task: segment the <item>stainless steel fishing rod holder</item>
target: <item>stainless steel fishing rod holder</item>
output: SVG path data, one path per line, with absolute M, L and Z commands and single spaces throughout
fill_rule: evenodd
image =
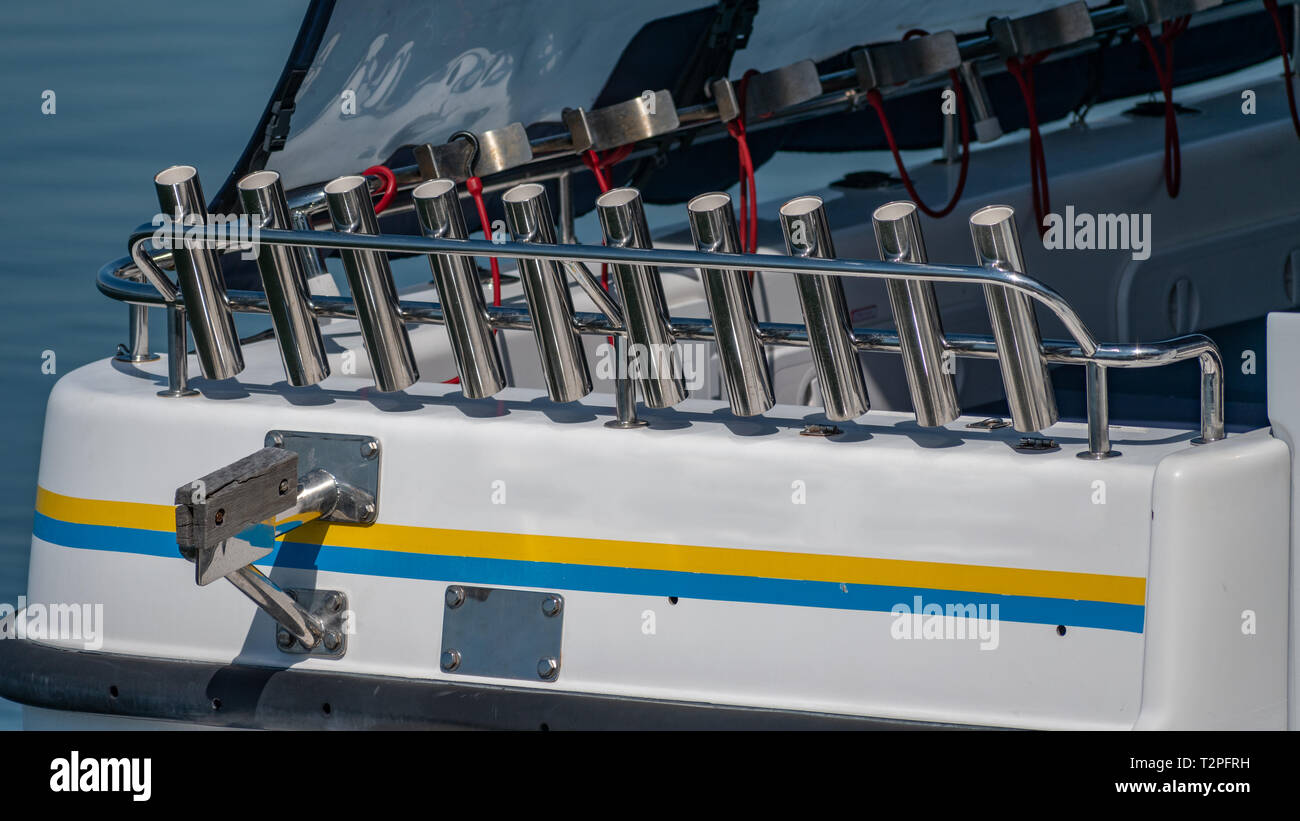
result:
M 827 236 L 818 225 L 821 204 L 801 197 L 783 218 L 804 219 L 802 227 L 788 224 L 792 255 L 728 253 L 734 228 L 718 211 L 723 199 L 696 199 L 688 210 L 700 251 L 641 248 L 632 242 L 607 246 L 558 244 L 537 192 L 523 185 L 512 203 L 514 241 L 480 241 L 441 236 L 381 235 L 354 232 L 262 229 L 258 242 L 274 246 L 318 248 L 382 258 L 385 253 L 422 254 L 438 258 L 507 257 L 519 260 L 524 273 L 537 279 L 526 306 L 484 306 L 485 323 L 492 329 L 532 330 L 537 336 L 544 364 L 551 357 L 548 391 L 559 401 L 572 401 L 591 390 L 578 335 L 630 337 L 632 324 L 623 320 L 623 308 L 591 282 L 585 265 L 604 263 L 631 271 L 637 288 L 646 273 L 666 266 L 701 270 L 715 319 L 671 317 L 659 328 L 656 297 L 642 298 L 640 320 L 677 341 L 719 340 L 729 397 L 737 415 L 756 413 L 770 407 L 760 354 L 762 345 L 809 347 L 814 354 L 829 340 L 850 345 L 852 352 L 896 352 L 912 363 L 909 379 L 922 422 L 938 422 L 950 415 L 945 372 L 933 367 L 933 355 L 999 360 L 1016 428 L 1027 431 L 1045 428 L 1057 418 L 1046 363 L 1087 366 L 1089 448 L 1085 455 L 1101 459 L 1111 454 L 1105 372 L 1111 368 L 1153 367 L 1195 358 L 1200 364 L 1200 443 L 1224 438 L 1222 357 L 1208 336 L 1191 335 L 1156 343 L 1099 344 L 1074 310 L 1057 291 L 1022 272 L 1011 210 L 1000 205 L 979 210 L 970 221 L 978 267 L 924 262 L 919 233 L 907 224 L 907 202 L 875 215 L 885 261 L 832 259 Z M 842 277 L 883 279 L 909 286 L 892 292 L 901 321 L 898 330 L 851 329 L 840 323 L 832 290 L 826 306 L 804 306 L 812 315 L 809 324 L 755 323 L 743 299 L 742 279 L 750 271 L 793 274 L 810 283 L 831 283 Z M 155 230 L 144 224 L 130 237 L 131 256 L 104 265 L 96 282 L 103 294 L 132 305 L 168 307 L 175 318 L 184 306 L 162 268 L 176 255 L 151 256 L 144 248 Z M 924 287 L 945 283 L 983 285 L 995 335 L 943 334 Z M 447 314 L 441 303 L 400 300 L 393 303 L 391 323 L 447 324 Z M 317 317 L 364 319 L 364 311 L 349 297 L 311 296 L 310 309 Z M 273 314 L 272 301 L 267 292 L 229 290 L 224 305 L 232 312 Z M 169 341 L 170 396 L 186 390 L 184 326 Z M 604 300 L 596 303 L 603 313 L 575 312 L 558 271 L 573 272 L 581 286 Z M 1040 340 L 1034 306 L 1043 306 L 1066 327 L 1070 340 Z M 821 367 L 834 366 L 849 381 L 858 363 L 841 348 L 831 348 Z M 859 398 L 851 388 L 832 399 L 847 408 Z M 808 288 L 818 298 L 824 289 Z

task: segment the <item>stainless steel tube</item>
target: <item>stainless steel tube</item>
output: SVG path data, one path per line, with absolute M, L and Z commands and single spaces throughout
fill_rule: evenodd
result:
M 622 307 L 631 357 L 629 365 L 646 405 L 652 408 L 668 408 L 688 398 L 681 358 L 668 319 L 666 299 L 657 267 L 616 263 L 609 266 Z M 652 244 L 639 191 L 632 188 L 618 188 L 605 193 L 596 199 L 596 207 L 607 246 L 623 248 L 651 248 Z
M 797 274 L 795 278 L 826 416 L 833 421 L 850 420 L 869 410 L 869 402 L 852 332 L 849 314 L 842 285 L 837 277 Z M 787 202 L 779 211 L 788 253 L 792 256 L 828 259 L 835 255 L 822 200 L 815 196 L 803 196 Z
M 1119 451 L 1113 450 L 1110 443 L 1107 371 L 1105 365 L 1089 362 L 1086 366 L 1086 386 L 1088 437 L 1088 449 L 1079 453 L 1077 457 L 1097 460 L 1115 457 L 1121 455 Z
M 572 300 L 565 277 L 555 261 L 543 259 L 520 259 L 518 263 L 522 282 L 532 318 L 532 326 L 550 399 L 557 402 L 576 401 L 592 391 L 592 383 L 581 340 L 574 326 Z M 502 197 L 507 226 L 517 242 L 556 245 L 555 226 L 544 187 L 536 183 L 526 183 L 510 189 Z
M 506 387 L 504 367 L 489 324 L 477 268 L 472 257 L 431 254 L 429 259 L 444 314 L 448 336 L 460 379 L 461 390 L 468 398 L 481 398 L 493 395 Z M 454 180 L 436 178 L 413 189 L 412 196 L 422 233 L 428 237 L 466 239 L 468 234 Z
M 257 262 L 288 381 L 295 386 L 314 385 L 329 375 L 330 369 L 318 321 L 312 310 L 306 273 L 302 266 L 302 255 L 289 247 L 258 243 Z M 238 180 L 237 187 L 244 210 L 260 228 L 289 229 L 293 227 L 279 173 L 259 170 Z
M 714 331 L 721 369 L 731 409 L 737 416 L 751 416 L 770 410 L 775 401 L 765 350 L 759 333 L 757 316 L 748 275 L 744 272 L 700 268 Z M 724 193 L 706 193 L 688 201 L 687 208 L 692 234 L 697 250 L 710 253 L 734 254 L 740 251 L 739 235 L 730 197 Z
M 168 387 L 158 392 L 158 396 L 170 398 L 179 398 L 198 395 L 198 391 L 188 387 L 188 353 L 185 308 L 181 303 L 171 302 L 166 305 L 167 316 L 168 380 Z
M 994 336 L 998 346 L 998 358 L 1014 428 L 1022 432 L 1040 431 L 1058 421 L 1058 414 L 1046 361 L 1041 350 L 1041 338 L 1031 298 L 1022 292 L 995 285 L 985 285 L 984 289 Z M 970 227 L 977 263 L 981 266 L 998 270 L 1008 274 L 1024 274 L 1023 256 L 1014 220 L 1014 210 L 1007 206 L 994 205 L 979 209 L 970 217 Z
M 260 608 L 266 612 L 306 648 L 314 648 L 324 635 L 324 628 L 318 618 L 307 612 L 286 593 L 253 565 L 249 563 L 226 576 L 233 584 Z
M 956 419 L 960 413 L 952 374 L 944 372 L 944 338 L 933 283 L 890 279 L 886 285 L 899 340 L 905 373 L 918 424 L 925 426 L 941 426 Z M 890 262 L 924 263 L 928 261 L 916 205 L 910 201 L 899 201 L 880 206 L 873 214 L 873 225 L 881 259 Z
M 377 387 L 385 392 L 402 390 L 418 380 L 418 372 L 409 337 L 401 316 L 396 289 L 386 256 L 379 251 L 343 250 L 341 256 Z M 361 176 L 344 176 L 331 181 L 325 187 L 330 217 L 335 230 L 344 233 L 379 234 L 367 181 Z
M 179 287 L 183 297 L 202 372 L 209 379 L 231 379 L 245 368 L 232 310 L 226 300 L 226 290 L 219 257 L 215 248 L 200 238 L 176 240 L 182 230 L 194 228 L 201 232 L 209 222 L 203 194 L 196 169 L 191 166 L 173 166 L 158 173 L 154 180 L 161 211 L 174 225 L 172 249 Z
M 128 305 L 128 343 L 118 345 L 118 351 L 115 360 L 128 363 L 140 363 L 152 361 L 156 361 L 159 357 L 149 351 L 149 324 L 148 307 L 141 305 Z

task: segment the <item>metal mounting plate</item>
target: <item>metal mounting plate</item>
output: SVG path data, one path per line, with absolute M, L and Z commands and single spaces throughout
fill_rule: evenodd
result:
M 346 654 L 347 638 L 350 627 L 347 623 L 349 616 L 347 595 L 341 591 L 300 588 L 285 588 L 286 593 L 321 622 L 325 632 L 324 637 L 310 651 L 297 641 L 283 626 L 277 625 L 276 636 L 277 647 L 284 653 L 339 658 Z M 333 650 L 328 646 L 334 644 Z
M 1083 0 L 1015 19 L 997 18 L 989 21 L 988 30 L 1004 57 L 1025 56 L 1061 47 L 1092 37 L 1094 32 L 1090 11 Z
M 297 431 L 271 430 L 266 434 L 265 443 L 267 447 L 283 448 L 298 455 L 298 470 L 300 477 L 318 468 L 328 471 L 340 482 L 365 492 L 373 499 L 373 508 L 366 519 L 353 505 L 341 504 L 330 515 L 320 517 L 319 521 L 346 523 L 366 523 L 376 521 L 378 516 L 381 451 L 379 440 L 372 436 Z
M 860 87 L 866 90 L 885 87 L 931 76 L 959 67 L 962 61 L 954 32 L 946 31 L 898 42 L 882 44 L 855 50 L 851 54 Z
M 636 142 L 676 130 L 680 125 L 672 96 L 668 91 L 658 90 L 624 102 L 593 110 L 571 109 L 563 112 L 562 117 L 572 136 L 575 150 L 605 150 Z
M 451 585 L 445 590 L 440 666 L 443 672 L 465 675 L 540 681 L 555 681 L 560 672 L 564 599 L 559 594 L 530 590 L 517 590 Z
M 810 60 L 805 60 L 793 64 L 752 76 L 747 85 L 745 115 L 748 120 L 759 119 L 794 105 L 814 99 L 822 94 L 822 86 L 816 64 Z

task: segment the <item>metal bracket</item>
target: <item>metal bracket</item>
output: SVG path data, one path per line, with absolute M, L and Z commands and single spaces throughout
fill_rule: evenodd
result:
M 501 128 L 476 133 L 477 155 L 473 144 L 467 140 L 454 139 L 447 143 L 435 146 L 427 144 L 415 146 L 414 153 L 422 180 L 446 178 L 462 183 L 472 176 L 487 176 L 527 164 L 534 158 L 530 141 L 523 125 L 517 121 Z
M 1019 18 L 993 18 L 988 23 L 988 31 L 1003 57 L 1021 57 L 1043 52 L 1090 38 L 1095 34 L 1090 12 L 1085 1 L 1078 1 Z
M 265 436 L 266 447 L 284 450 L 297 456 L 299 474 L 306 475 L 317 469 L 327 470 L 341 486 L 345 486 L 355 492 L 341 494 L 333 510 L 319 517 L 319 521 L 367 525 L 378 517 L 381 448 L 378 439 L 373 436 L 278 430 L 271 430 Z
M 287 652 L 301 652 L 338 658 L 346 651 L 346 633 L 341 622 L 347 599 L 339 591 L 284 591 L 252 564 L 272 552 L 276 537 L 312 520 L 365 524 L 377 517 L 380 445 L 375 437 L 293 431 L 269 431 L 265 439 L 267 447 L 175 490 L 177 546 L 184 557 L 196 563 L 196 583 L 201 586 L 224 577 L 278 623 L 277 645 Z
M 350 613 L 346 594 L 341 591 L 304 588 L 285 588 L 284 592 L 300 607 L 318 620 L 323 632 L 321 640 L 308 649 L 283 625 L 277 625 L 276 644 L 282 652 L 290 654 L 323 656 L 333 658 L 341 658 L 347 651 L 347 637 L 351 627 L 347 623 Z
M 759 119 L 784 109 L 819 97 L 822 93 L 822 85 L 816 65 L 812 60 L 804 60 L 787 66 L 751 76 L 746 87 L 745 117 L 749 121 Z
M 621 103 L 589 111 L 579 108 L 565 110 L 562 114 L 564 123 L 570 132 L 574 151 L 605 150 L 636 142 L 676 130 L 680 125 L 672 95 L 667 90 L 658 90 Z
M 1223 0 L 1125 0 L 1125 4 L 1134 23 L 1150 25 L 1197 13 L 1221 5 Z
M 951 30 L 900 41 L 853 50 L 852 58 L 860 88 L 865 91 L 889 86 L 939 74 L 959 67 L 962 62 L 955 35 Z
M 561 665 L 564 600 L 560 594 L 537 591 L 451 585 L 445 589 L 440 664 L 443 673 L 549 682 L 558 679 Z
M 719 121 L 725 123 L 734 120 L 740 116 L 739 102 L 733 85 L 729 79 L 723 78 L 714 81 L 708 85 L 708 95 L 714 102 L 717 108 Z

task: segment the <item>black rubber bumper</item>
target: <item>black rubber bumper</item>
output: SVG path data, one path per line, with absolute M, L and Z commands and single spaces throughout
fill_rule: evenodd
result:
M 404 729 L 605 730 L 721 730 L 938 729 L 951 726 L 847 716 L 595 695 L 569 692 L 277 668 L 193 662 L 61 649 L 26 640 L 0 640 L 0 697 L 35 707 L 240 728 L 385 730 Z

